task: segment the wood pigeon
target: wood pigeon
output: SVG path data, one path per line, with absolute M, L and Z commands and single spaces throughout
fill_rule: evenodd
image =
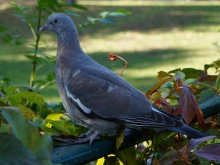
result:
M 66 111 L 70 117 L 85 124 L 90 130 L 85 135 L 86 137 L 81 141 L 83 142 L 87 141 L 91 144 L 96 137 L 100 134 L 108 134 L 117 131 L 121 126 L 125 126 L 129 128 L 162 128 L 167 129 L 188 135 L 194 138 L 198 138 L 206 136 L 206 135 L 184 124 L 181 118 L 177 117 L 155 108 L 151 104 L 143 94 L 122 78 L 110 70 L 99 64 L 83 52 L 79 42 L 77 30 L 73 22 L 69 16 L 61 13 L 56 13 L 49 16 L 47 20 L 47 24 L 40 28 L 39 32 L 46 30 L 54 31 L 58 37 L 58 41 L 56 67 L 56 80 L 58 91 Z

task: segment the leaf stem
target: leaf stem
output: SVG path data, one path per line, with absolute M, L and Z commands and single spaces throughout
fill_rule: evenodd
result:
M 120 59 L 125 62 L 125 66 L 124 67 L 119 75 L 119 76 L 123 76 L 122 75 L 124 71 L 127 67 L 128 66 L 128 62 L 123 58 L 115 54 L 111 53 L 109 55 L 109 59 L 114 61 L 115 60 Z
M 32 62 L 32 67 L 30 79 L 30 86 L 31 86 L 33 87 L 35 82 L 36 72 L 36 70 L 37 62 L 35 58 L 34 59 Z M 37 53 L 40 37 L 39 33 L 38 32 L 36 36 L 36 32 L 35 34 L 33 27 L 31 25 L 30 28 L 34 37 L 35 41 L 36 41 L 35 46 L 34 57 L 38 56 L 37 55 Z M 38 22 L 37 31 L 40 27 L 41 17 L 41 10 L 39 10 L 38 13 Z

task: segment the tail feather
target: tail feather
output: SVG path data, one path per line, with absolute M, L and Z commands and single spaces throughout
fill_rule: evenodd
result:
M 207 135 L 203 133 L 198 131 L 195 129 L 193 129 L 193 128 L 186 125 L 185 125 L 181 127 L 171 127 L 167 129 L 173 131 L 187 135 L 193 138 L 199 138 L 206 137 Z

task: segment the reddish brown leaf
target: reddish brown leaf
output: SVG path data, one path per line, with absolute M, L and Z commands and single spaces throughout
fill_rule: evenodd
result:
M 184 160 L 177 160 L 173 162 L 172 165 L 189 165 L 189 162 L 187 162 Z
M 207 145 L 204 147 L 200 149 L 195 150 L 194 152 L 197 156 L 202 157 L 209 160 L 213 160 L 220 161 L 220 144 L 211 144 Z
M 178 107 L 181 113 L 181 115 L 184 119 L 187 125 L 188 124 L 194 119 L 194 118 L 197 114 L 197 119 L 200 126 L 205 129 L 206 128 L 206 124 L 204 118 L 203 119 L 203 114 L 196 100 L 194 95 L 190 89 L 190 88 L 183 86 L 180 94 L 179 101 L 179 105 Z
M 200 126 L 204 129 L 206 129 L 206 122 L 203 116 L 203 113 L 198 104 L 197 105 L 197 109 L 198 107 L 197 114 L 197 121 Z
M 212 82 L 210 81 L 215 82 L 215 80 L 216 80 L 218 76 L 216 75 L 208 75 L 205 71 L 204 74 L 200 76 L 197 80 L 198 82 L 202 82 L 206 81 L 207 83 L 207 81 Z
M 195 147 L 202 143 L 211 139 L 215 138 L 217 136 L 206 136 L 206 137 L 194 139 L 191 139 L 189 143 L 188 152 L 190 151 Z
M 208 136 L 206 137 L 194 139 L 191 139 L 190 142 L 183 147 L 179 150 L 178 151 L 182 154 L 182 158 L 186 160 L 187 161 L 189 155 L 193 148 L 194 148 L 200 144 L 208 140 L 215 138 L 215 136 Z
M 177 107 L 173 112 L 172 114 L 176 116 L 179 115 L 181 115 L 181 112 L 179 108 Z
M 191 92 L 189 88 L 185 87 L 183 87 L 180 94 L 179 101 L 179 107 L 178 107 L 181 113 L 181 115 L 184 119 L 187 125 L 188 124 L 194 119 L 194 118 L 197 112 L 197 105 L 195 101 L 193 93 Z

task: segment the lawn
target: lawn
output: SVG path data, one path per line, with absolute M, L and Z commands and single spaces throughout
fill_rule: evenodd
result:
M 125 79 L 137 88 L 145 92 L 153 86 L 157 81 L 157 72 L 162 70 L 167 71 L 179 68 L 194 67 L 192 68 L 203 69 L 203 65 L 211 62 L 219 58 L 219 53 L 213 43 L 218 42 L 220 36 L 219 32 L 220 14 L 220 3 L 212 2 L 195 2 L 191 3 L 187 2 L 180 2 L 164 3 L 152 2 L 138 3 L 130 2 L 94 3 L 82 1 L 81 3 L 87 7 L 89 11 L 77 11 L 82 17 L 72 17 L 76 25 L 86 22 L 86 16 L 97 17 L 99 12 L 106 11 L 113 11 L 123 9 L 131 11 L 133 14 L 123 18 L 117 18 L 117 22 L 113 24 L 98 24 L 87 27 L 86 31 L 78 27 L 81 45 L 86 53 L 100 63 L 110 69 L 118 73 L 123 67 L 123 62 L 119 61 L 113 62 L 108 59 L 108 53 L 114 53 L 128 60 L 129 65 L 123 75 Z M 5 45 L 0 41 L 1 46 L 0 53 L 0 76 L 11 78 L 11 84 L 28 85 L 31 67 L 30 63 L 19 50 L 14 49 L 9 45 Z M 27 25 L 13 15 L 17 12 L 8 6 L 0 7 L 1 26 L 6 26 L 11 27 L 10 34 L 20 34 L 25 42 L 25 46 L 29 46 L 32 42 L 31 35 Z M 57 101 L 59 98 L 55 84 L 54 84 L 40 91 L 47 101 Z M 41 33 L 42 39 L 49 41 L 49 48 L 46 53 L 56 55 L 56 36 L 52 33 Z M 56 64 L 49 64 L 40 69 L 37 75 L 37 79 L 43 78 L 48 73 L 54 70 Z M 31 8 L 33 4 L 28 4 Z

